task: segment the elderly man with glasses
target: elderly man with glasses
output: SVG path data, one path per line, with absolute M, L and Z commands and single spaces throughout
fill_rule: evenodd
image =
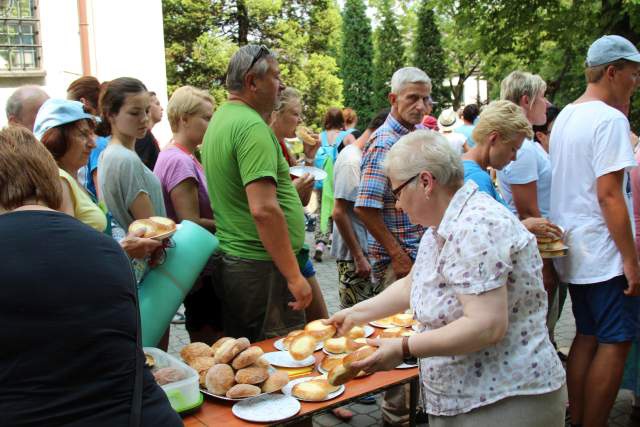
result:
M 235 337 L 246 336 L 251 342 L 284 334 L 305 324 L 304 308 L 311 302 L 311 288 L 300 272 L 299 263 L 304 240 L 304 215 L 300 199 L 290 179 L 289 166 L 283 155 L 278 142 L 267 122 L 283 89 L 278 64 L 273 54 L 265 46 L 247 45 L 238 50 L 231 59 L 227 71 L 226 85 L 229 92 L 228 101 L 217 110 L 210 123 L 203 142 L 202 157 L 212 205 L 217 222 L 217 235 L 220 241 L 221 254 L 219 268 L 220 283 L 217 289 L 223 302 L 224 334 Z

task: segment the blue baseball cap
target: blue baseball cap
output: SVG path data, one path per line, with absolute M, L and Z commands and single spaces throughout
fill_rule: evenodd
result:
M 640 63 L 640 52 L 630 41 L 623 37 L 616 35 L 605 35 L 594 42 L 590 47 L 587 54 L 586 67 L 593 67 L 613 62 L 622 59 Z
M 56 99 L 50 98 L 39 108 L 34 125 L 34 134 L 40 140 L 49 129 L 69 123 L 84 119 L 90 119 L 95 121 L 96 118 L 92 115 L 85 112 L 82 102 L 60 99 Z

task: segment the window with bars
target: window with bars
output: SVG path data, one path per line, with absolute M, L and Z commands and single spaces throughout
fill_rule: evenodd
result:
M 37 0 L 0 0 L 0 72 L 5 71 L 17 72 L 24 71 L 32 71 L 40 69 L 40 55 L 41 47 L 39 37 L 39 21 L 37 15 Z

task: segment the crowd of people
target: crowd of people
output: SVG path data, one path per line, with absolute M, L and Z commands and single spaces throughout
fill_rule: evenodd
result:
M 432 426 L 564 426 L 567 403 L 572 426 L 605 426 L 627 367 L 624 385 L 640 395 L 636 342 L 640 325 L 640 269 L 636 245 L 640 245 L 640 183 L 634 151 L 637 140 L 627 120 L 631 96 L 640 84 L 640 53 L 626 38 L 606 35 L 590 45 L 585 62 L 586 88 L 582 96 L 561 110 L 546 101 L 546 83 L 539 75 L 513 70 L 502 80 L 499 101 L 465 106 L 459 113 L 450 108 L 433 117 L 432 81 L 423 70 L 405 66 L 390 76 L 389 105 L 360 130 L 354 109 L 328 108 L 320 131 L 303 138 L 302 151 L 295 154 L 289 145 L 303 122 L 302 94 L 282 84 L 277 58 L 266 46 L 241 46 L 229 62 L 226 79 L 227 101 L 218 106 L 207 91 L 188 86 L 175 89 L 165 109 L 174 136 L 161 147 L 151 130 L 165 113 L 155 94 L 136 78 L 124 77 L 101 83 L 95 77 L 81 77 L 69 86 L 66 99 L 53 99 L 36 86 L 20 87 L 5 105 L 10 126 L 0 131 L 0 232 L 6 279 L 0 295 L 0 319 L 5 319 L 0 410 L 10 425 L 62 424 L 180 426 L 180 421 L 143 364 L 136 287 L 163 257 L 164 243 L 127 231 L 132 221 L 157 216 L 192 221 L 217 236 L 220 246 L 184 300 L 186 327 L 192 341 L 212 342 L 221 336 L 246 337 L 252 342 L 282 336 L 320 318 L 342 330 L 411 309 L 420 328 L 412 337 L 372 340 L 378 351 L 354 366 L 368 372 L 389 370 L 413 356 L 420 361 L 421 406 Z M 311 259 L 321 262 L 328 247 L 336 262 L 340 311 L 330 316 Z M 409 418 L 408 386 L 396 386 L 386 391 L 381 408 L 386 425 L 407 425 Z M 554 348 L 554 330 L 568 291 L 578 331 L 567 357 Z M 565 257 L 541 259 L 536 238 L 562 239 L 569 249 Z M 317 210 L 312 249 L 305 244 L 305 205 Z M 328 172 L 323 180 L 314 179 L 314 167 Z M 306 166 L 309 173 L 292 175 L 293 166 Z M 157 347 L 167 349 L 170 327 Z M 338 409 L 335 416 L 350 418 L 350 412 Z

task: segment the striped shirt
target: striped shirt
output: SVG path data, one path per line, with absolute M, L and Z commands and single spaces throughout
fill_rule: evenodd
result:
M 373 133 L 364 150 L 361 166 L 361 177 L 359 191 L 355 206 L 369 208 L 382 209 L 383 220 L 387 228 L 397 240 L 401 246 L 414 261 L 420 240 L 424 230 L 421 226 L 411 224 L 407 215 L 401 211 L 395 208 L 395 199 L 392 193 L 390 183 L 383 170 L 382 163 L 388 151 L 403 136 L 411 131 L 402 125 L 390 114 L 389 114 L 384 124 Z M 373 234 L 369 234 L 369 255 L 371 259 L 374 278 L 378 283 L 383 281 L 385 271 L 391 262 L 390 257 L 383 246 L 374 239 Z

